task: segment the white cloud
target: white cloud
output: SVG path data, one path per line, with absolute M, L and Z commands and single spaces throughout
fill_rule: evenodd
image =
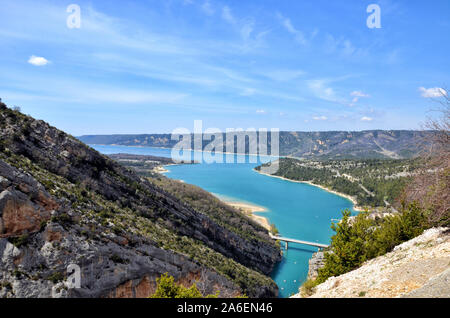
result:
M 324 121 L 328 119 L 326 116 L 316 116 L 312 118 L 315 120 L 319 120 L 317 121 L 321 120 L 319 121 Z
M 281 69 L 277 70 L 271 70 L 265 71 L 258 73 L 265 77 L 269 78 L 273 80 L 282 82 L 283 81 L 291 81 L 300 77 L 305 74 L 307 74 L 305 72 L 301 70 L 296 70 Z
M 287 31 L 293 34 L 297 33 L 297 31 L 292 24 L 290 19 L 288 18 L 284 18 L 283 16 L 282 21 L 282 23 L 284 27 L 285 27 Z
M 232 14 L 231 15 L 231 10 L 228 6 L 224 6 L 222 10 L 222 18 L 226 21 L 231 24 L 235 24 L 235 20 Z
M 360 98 L 366 98 L 371 96 L 367 94 L 366 94 L 361 91 L 354 91 L 350 93 L 350 96 L 353 96 L 352 102 L 348 105 L 351 106 L 353 106 L 358 102 Z
M 79 97 L 85 100 L 87 99 L 92 101 L 114 103 L 137 104 L 141 103 L 158 104 L 171 104 L 179 102 L 187 98 L 188 94 L 168 92 L 148 91 L 113 88 L 105 88 L 85 88 L 78 92 Z M 76 91 L 73 91 L 74 95 L 77 96 Z
M 350 93 L 351 96 L 360 97 L 368 97 L 371 95 L 366 94 L 361 91 L 354 91 Z
M 214 14 L 215 12 L 215 11 L 212 7 L 209 1 L 210 0 L 206 0 L 202 6 L 201 7 L 203 11 L 204 12 L 208 15 L 210 15 L 210 16 Z
M 251 19 L 247 21 L 238 21 L 233 15 L 231 9 L 227 6 L 223 6 L 222 11 L 222 19 L 237 29 L 241 36 L 244 41 L 248 41 L 250 38 L 252 33 L 253 33 L 255 25 L 254 21 Z
M 361 119 L 361 121 L 372 121 L 373 119 L 373 118 L 365 116 L 364 115 Z
M 351 41 L 343 37 L 335 37 L 331 34 L 327 34 L 324 43 L 324 51 L 328 54 L 338 55 L 343 58 L 356 57 L 363 57 L 367 55 L 367 50 L 365 49 L 355 47 Z
M 240 95 L 243 96 L 251 96 L 255 94 L 256 92 L 257 91 L 253 88 L 245 88 L 241 93 Z
M 28 63 L 29 63 L 36 66 L 43 66 L 48 64 L 49 62 L 48 60 L 43 57 L 41 57 L 33 55 L 29 58 Z
M 266 114 L 266 111 L 262 109 L 258 109 L 260 110 L 256 110 L 256 113 L 261 114 Z
M 252 21 L 248 23 L 245 23 L 242 27 L 240 31 L 241 35 L 244 40 L 248 40 L 250 38 L 252 31 L 253 33 L 254 27 L 254 22 Z
M 327 81 L 325 80 L 309 80 L 307 83 L 310 90 L 318 97 L 325 100 L 334 102 L 337 100 L 336 95 L 333 89 L 333 88 L 327 86 Z
M 434 87 L 436 88 L 430 88 L 420 87 L 419 90 L 421 92 L 421 96 L 425 98 L 433 98 L 438 97 L 447 96 L 447 91 L 442 88 Z
M 342 46 L 342 54 L 346 56 L 351 56 L 356 50 L 356 49 L 353 45 L 349 40 L 344 40 Z
M 302 45 L 307 45 L 308 43 L 302 31 L 296 29 L 293 25 L 290 19 L 285 17 L 281 14 L 277 12 L 277 17 L 280 21 L 284 28 L 290 33 L 294 35 L 295 35 L 295 41 Z

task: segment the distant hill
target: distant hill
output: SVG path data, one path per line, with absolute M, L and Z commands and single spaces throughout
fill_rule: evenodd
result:
M 363 131 L 295 132 L 280 132 L 280 155 L 301 158 L 330 159 L 397 159 L 414 158 L 423 150 L 426 143 L 426 139 L 430 132 L 426 131 L 398 130 L 369 130 Z M 77 137 L 86 144 L 161 147 L 172 148 L 178 140 L 171 140 L 171 134 L 142 134 L 140 135 L 88 135 Z M 248 152 L 248 141 L 245 150 Z M 204 146 L 209 142 L 204 141 Z

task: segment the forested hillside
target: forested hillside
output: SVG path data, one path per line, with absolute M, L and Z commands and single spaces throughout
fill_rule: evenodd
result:
M 307 181 L 353 197 L 355 198 L 359 206 L 379 207 L 393 205 L 399 197 L 405 186 L 417 172 L 417 170 L 421 165 L 420 159 L 407 159 L 399 160 L 377 159 L 355 160 L 331 160 L 321 161 L 301 160 L 289 158 L 280 159 L 279 171 L 274 175 L 297 181 Z M 260 166 L 255 169 L 260 171 Z

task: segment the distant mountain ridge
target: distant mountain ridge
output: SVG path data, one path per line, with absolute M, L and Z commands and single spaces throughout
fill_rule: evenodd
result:
M 425 148 L 427 138 L 433 133 L 429 131 L 403 130 L 368 130 L 366 131 L 337 131 L 315 132 L 290 132 L 284 131 L 280 132 L 280 155 L 301 158 L 332 159 L 398 159 L 413 158 L 419 155 Z M 179 140 L 172 140 L 171 134 L 140 134 L 138 135 L 86 135 L 78 137 L 83 143 L 90 144 L 159 147 L 173 148 Z M 248 153 L 249 146 L 246 140 L 246 152 Z M 223 133 L 224 141 L 227 136 Z M 209 143 L 204 141 L 203 146 Z M 270 149 L 270 142 L 268 148 Z

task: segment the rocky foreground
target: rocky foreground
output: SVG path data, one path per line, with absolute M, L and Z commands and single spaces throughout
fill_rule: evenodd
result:
M 357 269 L 337 277 L 332 277 L 316 287 L 314 293 L 309 297 L 318 298 L 382 297 L 450 297 L 450 228 L 434 228 L 426 231 L 421 235 L 394 248 L 392 252 L 368 261 L 364 265 Z M 298 298 L 302 296 L 298 294 L 292 297 Z

